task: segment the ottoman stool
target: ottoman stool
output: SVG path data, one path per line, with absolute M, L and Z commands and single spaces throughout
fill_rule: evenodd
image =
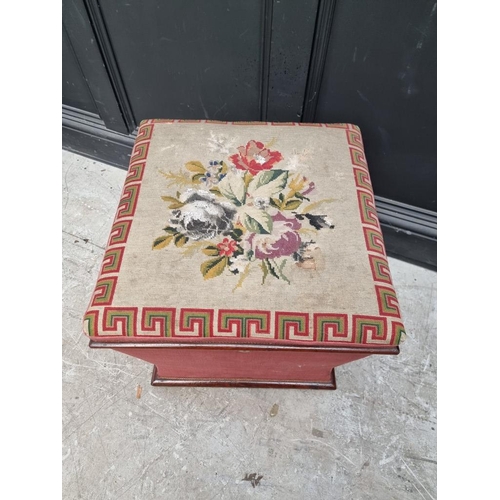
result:
M 110 348 L 154 364 L 152 385 L 167 385 L 290 387 L 335 389 L 334 367 L 375 354 L 397 354 L 404 329 L 389 269 L 359 128 L 350 124 L 322 124 L 164 120 L 146 120 L 141 123 L 130 161 L 130 165 L 94 292 L 84 319 L 84 330 L 93 348 Z

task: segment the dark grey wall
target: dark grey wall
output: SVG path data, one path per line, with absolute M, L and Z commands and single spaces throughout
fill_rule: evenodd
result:
M 260 104 L 262 41 L 261 4 L 244 0 L 236 1 L 201 1 L 163 2 L 156 0 L 143 0 L 139 3 L 126 0 L 105 0 L 100 3 L 112 46 L 136 122 L 153 117 L 230 119 L 235 120 L 260 120 Z
M 317 14 L 318 0 L 304 0 L 300 2 L 273 1 L 271 44 L 269 65 L 270 69 L 268 87 L 268 108 L 266 118 L 273 121 L 295 122 L 301 121 L 306 88 L 312 51 Z M 289 8 L 292 3 L 293 8 Z
M 80 67 L 78 60 L 75 55 L 64 26 L 63 25 L 62 40 L 62 100 L 63 104 L 69 106 L 87 111 L 91 113 L 97 114 L 98 112 L 92 96 Z
M 350 122 L 361 126 L 380 217 L 390 242 L 407 238 L 405 244 L 390 243 L 394 254 L 428 265 L 435 265 L 436 211 L 436 3 L 429 0 L 195 0 L 141 0 L 63 0 L 63 143 L 66 148 L 125 168 L 136 128 L 141 119 L 156 118 L 328 122 Z
M 432 0 L 421 1 L 409 0 L 389 0 L 370 2 L 363 0 L 337 0 L 323 79 L 321 83 L 315 119 L 320 122 L 337 121 L 353 122 L 359 125 L 362 131 L 375 192 L 381 196 L 430 210 L 436 210 L 436 3 Z

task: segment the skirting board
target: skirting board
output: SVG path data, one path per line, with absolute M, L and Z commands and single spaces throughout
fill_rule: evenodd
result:
M 95 160 L 121 168 L 128 168 L 130 155 L 136 136 L 132 134 L 129 136 L 107 129 L 104 123 L 97 115 L 65 106 L 63 106 L 62 123 L 62 141 L 64 149 L 87 157 Z

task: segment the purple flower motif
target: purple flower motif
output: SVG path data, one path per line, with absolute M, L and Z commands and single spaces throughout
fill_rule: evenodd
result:
M 315 189 L 315 185 L 314 182 L 310 182 L 307 188 L 301 194 L 305 196 L 306 195 L 310 193 Z
M 273 229 L 271 234 L 260 234 L 252 233 L 248 239 L 249 242 L 256 258 L 261 260 L 268 259 L 272 259 L 292 255 L 299 249 L 301 242 L 300 236 L 296 231 L 301 228 L 301 223 L 294 217 L 288 218 L 279 213 L 272 217 L 273 223 Z

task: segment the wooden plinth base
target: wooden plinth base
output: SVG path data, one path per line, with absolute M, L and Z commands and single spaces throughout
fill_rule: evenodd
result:
M 335 372 L 332 368 L 330 381 L 303 381 L 283 380 L 229 379 L 211 379 L 167 378 L 163 378 L 158 375 L 158 369 L 155 364 L 152 375 L 151 385 L 156 386 L 175 386 L 208 387 L 236 387 L 259 388 L 279 388 L 302 389 L 336 390 Z
M 110 348 L 146 361 L 154 365 L 151 385 L 156 386 L 245 387 L 319 389 L 336 389 L 336 385 L 334 368 L 349 362 L 361 359 L 374 354 L 399 354 L 398 347 L 311 347 L 262 345 L 182 344 L 165 343 L 161 344 L 143 343 L 125 344 L 91 341 L 90 348 Z

